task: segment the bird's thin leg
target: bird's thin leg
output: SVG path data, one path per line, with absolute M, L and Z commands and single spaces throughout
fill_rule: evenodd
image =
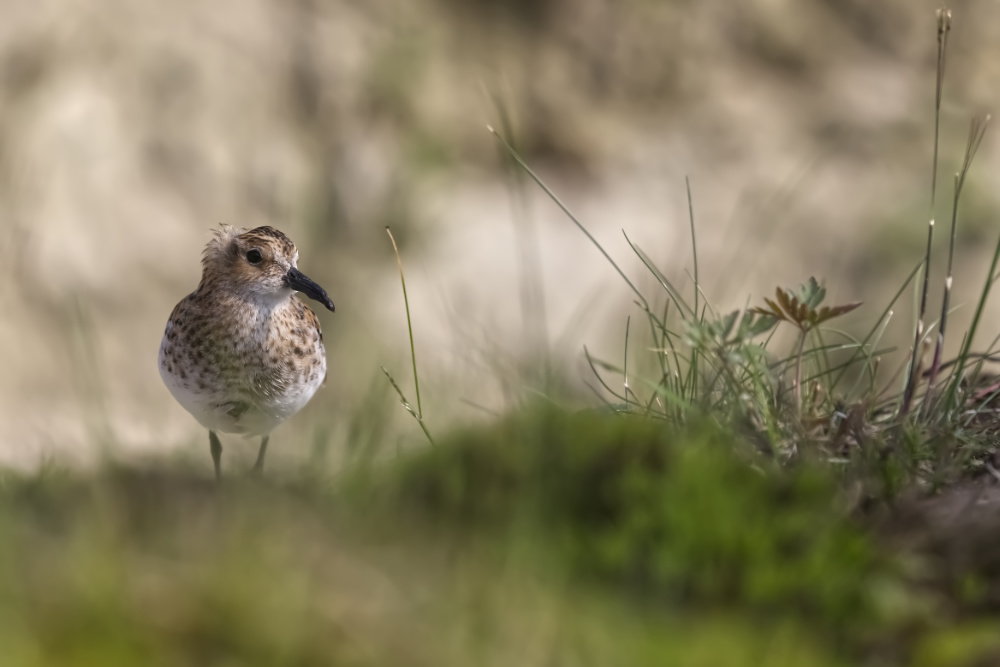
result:
M 210 449 L 214 465 L 215 474 L 217 481 L 221 479 L 221 463 L 222 445 L 214 431 L 209 431 L 210 443 Z
M 262 438 L 256 462 L 252 469 L 251 474 L 258 475 L 263 472 L 264 462 L 269 439 L 269 435 L 262 436 Z

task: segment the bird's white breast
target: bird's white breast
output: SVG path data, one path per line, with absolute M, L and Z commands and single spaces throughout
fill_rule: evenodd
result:
M 222 329 L 226 339 L 222 343 L 238 352 L 243 363 L 234 363 L 227 373 L 222 373 L 202 356 L 199 360 L 190 353 L 194 342 L 176 334 L 170 338 L 173 321 L 168 322 L 159 351 L 159 372 L 166 386 L 175 399 L 208 430 L 248 435 L 266 435 L 282 422 L 304 407 L 323 383 L 326 373 L 325 351 L 318 334 L 298 344 L 285 345 L 287 333 L 280 318 L 272 318 L 269 311 L 263 321 L 267 327 L 262 331 L 260 327 Z

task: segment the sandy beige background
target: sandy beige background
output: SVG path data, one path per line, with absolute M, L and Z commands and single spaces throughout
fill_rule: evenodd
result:
M 929 196 L 936 2 L 917 2 L 565 0 L 539 2 L 434 0 L 248 2 L 4 2 L 0 13 L 0 464 L 21 466 L 158 452 L 202 452 L 204 434 L 163 389 L 154 364 L 163 326 L 174 303 L 198 284 L 200 252 L 214 224 L 276 225 L 298 242 L 301 268 L 327 288 L 339 309 L 323 317 L 330 359 L 330 384 L 301 415 L 275 433 L 275 457 L 303 458 L 316 432 L 338 444 L 349 437 L 350 414 L 383 390 L 379 364 L 387 365 L 410 391 L 405 321 L 394 260 L 383 229 L 391 223 L 402 243 L 429 416 L 438 429 L 455 417 L 497 409 L 533 384 L 520 365 L 541 335 L 550 341 L 554 366 L 580 386 L 582 345 L 617 359 L 631 300 L 624 285 L 570 222 L 535 187 L 513 188 L 486 124 L 502 125 L 493 97 L 502 100 L 526 157 L 637 282 L 654 291 L 620 234 L 623 229 L 681 283 L 692 269 L 683 177 L 692 177 L 703 289 L 723 308 L 815 275 L 825 279 L 834 300 L 866 300 L 857 325 L 875 316 L 921 256 Z M 956 2 L 943 116 L 940 214 L 944 217 L 971 113 L 1000 108 L 1000 4 Z M 992 128 L 973 171 L 959 234 L 958 317 L 967 319 L 997 233 L 998 137 Z M 394 408 L 389 441 L 415 438 L 415 426 Z M 901 341 L 912 316 L 907 295 L 889 331 Z M 249 460 L 255 447 L 231 441 L 234 455 Z M 1000 322 L 992 307 L 983 346 Z M 525 322 L 524 280 L 531 289 Z

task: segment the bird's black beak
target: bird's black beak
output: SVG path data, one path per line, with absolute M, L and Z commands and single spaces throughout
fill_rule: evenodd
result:
M 312 299 L 319 302 L 332 312 L 335 310 L 334 304 L 324 289 L 296 268 L 291 268 L 285 276 L 285 284 L 290 288 L 300 292 Z

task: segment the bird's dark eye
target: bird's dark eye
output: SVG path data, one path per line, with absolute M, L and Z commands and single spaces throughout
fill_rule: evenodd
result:
M 249 263 L 254 264 L 259 264 L 262 260 L 262 255 L 260 251 L 256 249 L 250 249 L 246 254 L 246 258 Z

